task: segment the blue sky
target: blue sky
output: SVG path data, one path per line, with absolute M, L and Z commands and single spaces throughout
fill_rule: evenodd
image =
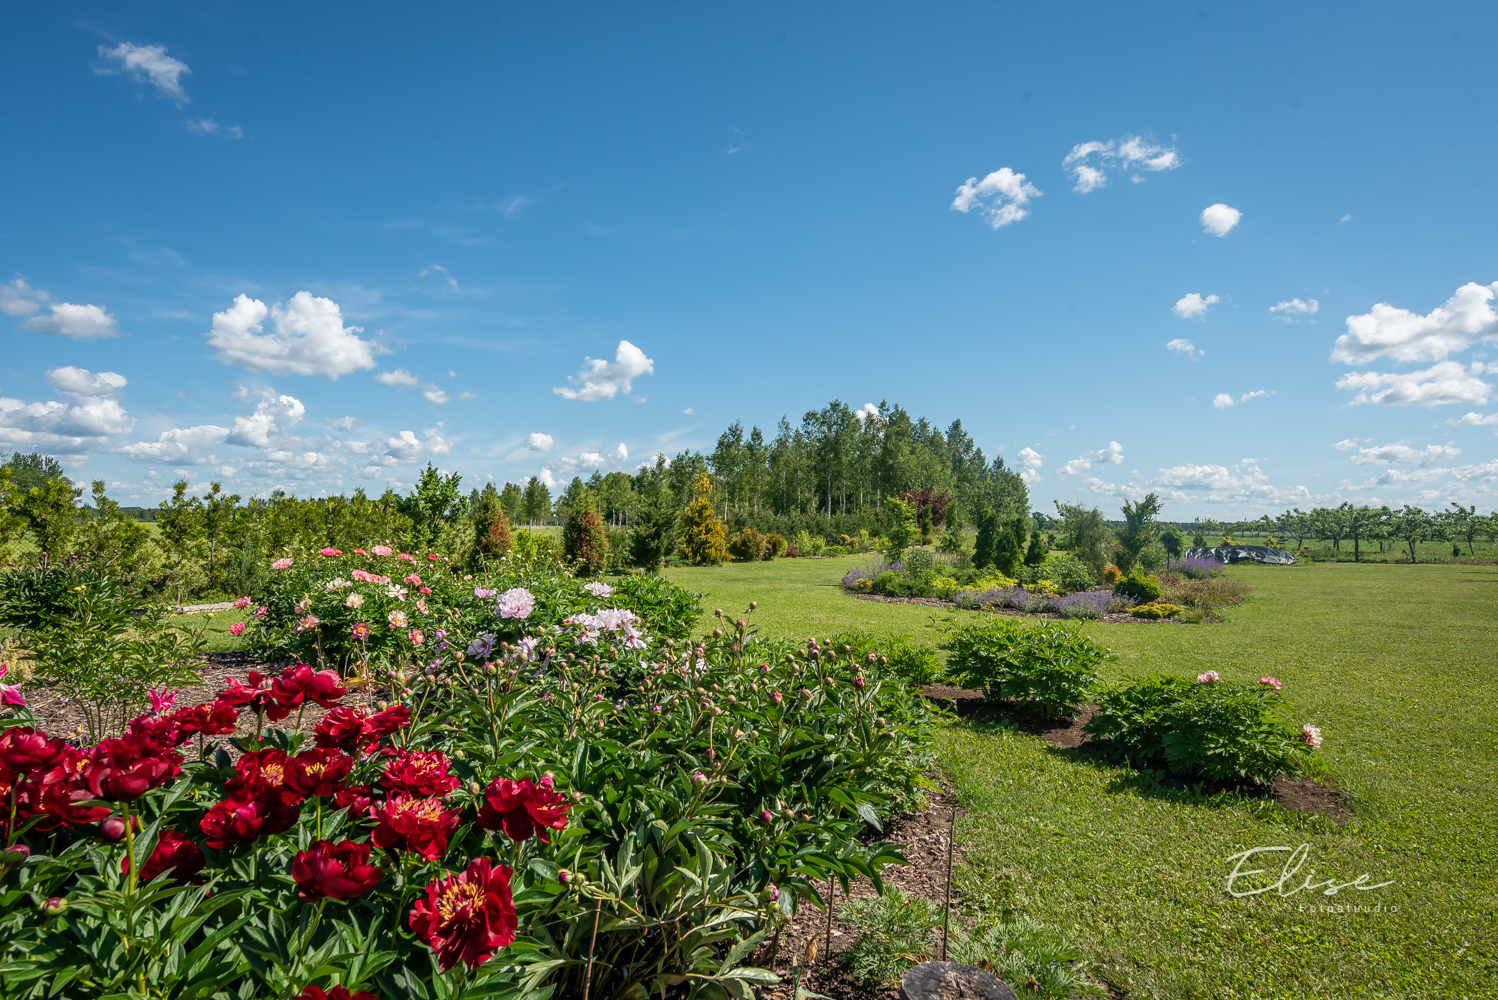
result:
M 1338 501 L 1492 506 L 1498 486 L 1498 176 L 1498 89 L 1488 60 L 1498 9 L 1490 5 L 1079 5 L 1045 9 L 984 2 L 940 4 L 319 5 L 11 4 L 0 76 L 0 282 L 0 447 L 57 453 L 77 479 L 104 478 L 120 501 L 155 504 L 179 475 L 246 494 L 282 487 L 303 494 L 408 485 L 428 459 L 473 483 L 633 467 L 656 452 L 709 447 L 732 419 L 766 428 L 839 397 L 854 407 L 887 399 L 944 425 L 958 416 L 983 448 L 1023 468 L 1039 507 L 1058 499 L 1104 505 L 1156 490 L 1171 517 L 1230 516 Z

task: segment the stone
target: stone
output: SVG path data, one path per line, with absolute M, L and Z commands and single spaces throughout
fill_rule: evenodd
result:
M 988 971 L 976 967 L 950 962 L 931 961 L 915 966 L 901 979 L 900 1000 L 1018 1000 L 1014 991 Z

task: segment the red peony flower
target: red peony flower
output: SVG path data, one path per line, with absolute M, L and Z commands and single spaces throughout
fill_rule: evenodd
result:
M 314 671 L 307 664 L 298 664 L 284 670 L 280 678 L 275 680 L 272 685 L 275 708 L 266 712 L 269 718 L 283 718 L 309 701 L 329 709 L 334 708 L 347 691 L 333 670 Z
M 153 852 L 139 870 L 138 877 L 141 882 L 150 882 L 168 869 L 172 869 L 171 878 L 181 882 L 191 881 L 205 865 L 205 859 L 200 848 L 193 842 L 183 837 L 175 830 L 168 829 L 161 831 Z M 121 871 L 128 874 L 128 858 L 121 861 Z
M 237 726 L 238 713 L 234 705 L 221 701 L 215 701 L 180 710 L 173 715 L 179 734 L 190 735 L 200 733 L 206 735 L 232 734 Z
M 289 766 L 285 773 L 285 782 L 291 788 L 305 796 L 328 797 L 339 791 L 353 767 L 354 759 L 337 750 L 325 749 L 312 749 L 301 753 L 289 760 Z
M 363 991 L 351 993 L 345 986 L 332 986 L 326 991 L 316 986 L 308 986 L 293 1000 L 377 1000 L 374 994 Z
M 413 933 L 424 940 L 435 953 L 440 968 L 445 971 L 461 960 L 471 970 L 490 958 L 494 951 L 515 941 L 517 922 L 510 886 L 510 869 L 503 865 L 492 865 L 486 857 L 472 859 L 464 871 L 434 881 L 427 887 L 426 898 L 417 898 L 408 920 Z
M 403 706 L 395 706 L 380 713 L 370 713 L 366 710 L 340 706 L 329 712 L 314 729 L 316 746 L 323 748 L 334 748 L 351 752 L 357 749 L 367 753 L 378 745 L 379 741 L 409 723 L 411 713 Z
M 373 714 L 366 719 L 364 728 L 365 734 L 377 742 L 410 724 L 411 716 L 409 709 L 403 705 L 395 705 L 382 711 Z
M 448 759 L 439 751 L 419 752 L 400 751 L 383 773 L 383 781 L 386 787 L 394 791 L 403 791 L 422 796 L 442 796 L 460 786 L 459 778 L 451 775 Z
M 217 701 L 236 707 L 247 706 L 259 710 L 272 702 L 273 695 L 270 678 L 252 670 L 248 674 L 248 685 L 231 678 L 226 681 L 226 689 L 217 696 Z
M 337 808 L 348 809 L 350 816 L 363 818 L 371 815 L 373 800 L 370 787 L 364 786 L 351 786 L 337 792 L 334 797 L 334 803 Z
M 181 755 L 172 750 L 162 747 L 145 735 L 134 733 L 118 739 L 106 739 L 93 748 L 75 781 L 87 788 L 94 798 L 110 801 L 133 801 L 181 772 Z
M 139 734 L 161 746 L 177 746 L 186 740 L 186 735 L 179 735 L 179 728 L 173 715 L 145 715 L 131 720 L 127 724 L 127 734 Z
M 382 878 L 381 869 L 368 863 L 371 849 L 369 845 L 346 840 L 337 844 L 327 841 L 317 841 L 307 850 L 296 855 L 291 867 L 291 874 L 298 888 L 300 898 L 306 901 L 328 898 L 341 901 L 355 898 L 371 890 Z
M 53 739 L 29 726 L 16 726 L 0 731 L 0 781 L 29 774 L 33 772 L 49 769 L 67 744 L 59 739 Z
M 554 791 L 551 777 L 544 777 L 538 785 L 527 779 L 517 782 L 504 778 L 496 778 L 484 791 L 485 800 L 478 813 L 478 825 L 489 830 L 502 829 L 512 840 L 523 841 L 538 834 L 542 843 L 549 843 L 549 831 L 566 828 L 568 807 L 562 795 Z
M 286 777 L 290 766 L 290 759 L 282 750 L 270 748 L 243 754 L 236 763 L 236 774 L 225 782 L 225 796 L 233 797 L 242 791 L 257 792 L 263 788 L 286 793 L 289 798 L 300 800 L 295 790 L 287 787 Z
M 409 851 L 429 861 L 438 860 L 446 851 L 449 835 L 458 823 L 459 812 L 444 810 L 442 800 L 435 798 L 418 798 L 406 793 L 396 793 L 375 811 L 376 826 L 372 834 L 372 840 L 378 847 Z
M 264 787 L 257 789 L 247 789 L 214 805 L 200 822 L 200 828 L 205 835 L 208 847 L 219 849 L 236 844 L 252 842 L 259 837 L 283 832 L 297 822 L 300 815 L 298 804 L 279 789 Z

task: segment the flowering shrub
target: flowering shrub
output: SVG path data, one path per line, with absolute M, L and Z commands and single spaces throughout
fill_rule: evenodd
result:
M 1029 623 L 1011 618 L 1000 618 L 958 629 L 949 635 L 941 647 L 949 651 L 948 671 L 964 687 L 981 688 L 988 698 L 1012 700 L 1032 704 L 1049 718 L 1072 713 L 1086 703 L 1088 693 L 1097 680 L 1096 666 L 1111 655 L 1082 633 L 1077 626 L 1054 622 Z
M 1145 575 L 1136 570 L 1113 585 L 1114 596 L 1127 597 L 1141 604 L 1157 601 L 1162 593 L 1159 579 L 1152 574 Z
M 1102 692 L 1098 697 L 1099 710 L 1083 729 L 1098 740 L 1104 757 L 1141 768 L 1160 767 L 1187 777 L 1217 781 L 1249 781 L 1267 785 L 1282 773 L 1297 773 L 1311 749 L 1320 744 L 1319 730 L 1314 744 L 1304 733 L 1281 722 L 1276 714 L 1282 705 L 1278 682 L 1246 685 L 1222 681 L 1215 671 L 1207 671 L 1194 680 L 1167 676 L 1148 677 Z
M 1196 557 L 1170 560 L 1164 569 L 1169 574 L 1193 580 L 1208 579 L 1222 575 L 1225 570 L 1224 565 L 1216 560 L 1212 559 Z
M 350 565 L 379 577 L 389 554 L 321 556 L 322 581 L 296 565 L 267 602 L 266 642 L 334 657 L 358 655 L 328 633 L 353 586 L 367 597 L 361 620 L 389 645 L 391 704 L 376 711 L 347 705 L 340 675 L 310 663 L 234 681 L 210 704 L 176 708 L 163 696 L 120 737 L 81 748 L 38 731 L 24 707 L 0 721 L 0 835 L 0 996 L 338 997 L 641 996 L 742 997 L 773 976 L 751 964 L 827 878 L 873 877 L 900 854 L 863 834 L 886 814 L 916 805 L 931 758 L 923 700 L 882 663 L 814 642 L 799 648 L 758 639 L 747 622 L 727 619 L 695 645 L 676 638 L 696 616 L 690 597 L 662 582 L 585 586 L 565 578 L 454 580 L 433 562 L 419 567 L 429 606 L 387 594 L 396 584 L 351 579 Z M 310 703 L 330 709 L 311 731 L 265 729 L 262 722 L 303 712 Z M 419 647 L 383 622 L 403 608 L 436 638 Z M 294 631 L 310 613 L 320 624 Z

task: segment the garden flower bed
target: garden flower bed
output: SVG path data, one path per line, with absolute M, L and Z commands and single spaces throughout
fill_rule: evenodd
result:
M 284 669 L 233 677 L 211 700 L 184 707 L 162 691 L 120 731 L 90 746 L 48 734 L 17 691 L 0 733 L 0 790 L 7 804 L 0 867 L 0 993 L 6 996 L 168 995 L 186 997 L 461 996 L 750 996 L 753 984 L 770 983 L 780 938 L 804 902 L 819 906 L 828 881 L 881 883 L 881 870 L 904 859 L 878 832 L 887 816 L 920 806 L 931 757 L 927 708 L 914 686 L 841 649 L 759 640 L 748 612 L 691 641 L 697 610 L 689 594 L 656 578 L 590 585 L 563 575 L 458 578 L 435 556 L 418 559 L 378 548 L 346 555 L 331 550 L 306 566 L 284 562 L 269 594 L 243 603 L 245 643 Z M 348 677 L 363 678 L 362 705 L 351 705 Z

